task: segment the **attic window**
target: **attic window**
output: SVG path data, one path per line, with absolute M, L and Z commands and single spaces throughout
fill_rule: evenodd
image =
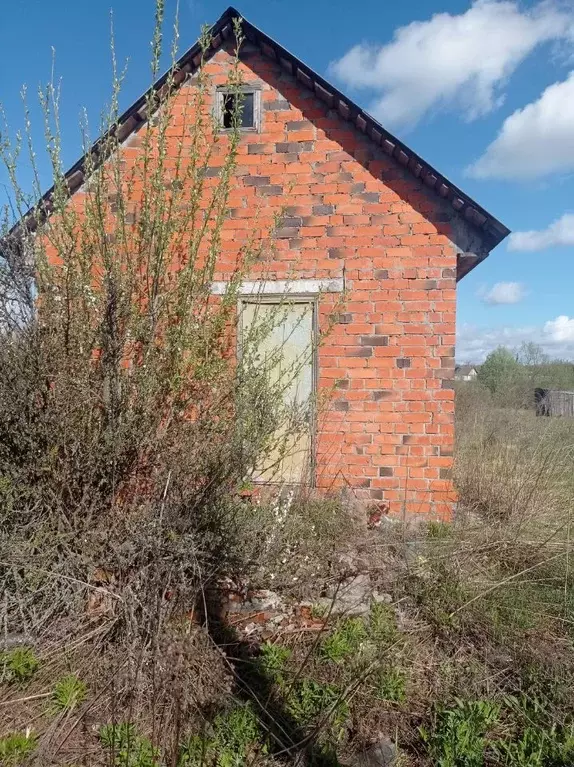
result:
M 237 91 L 231 92 L 224 90 L 218 91 L 218 115 L 219 123 L 223 130 L 229 130 L 233 128 L 234 120 L 237 116 L 241 130 L 258 130 L 259 94 L 257 90 L 245 88 L 238 92 Z

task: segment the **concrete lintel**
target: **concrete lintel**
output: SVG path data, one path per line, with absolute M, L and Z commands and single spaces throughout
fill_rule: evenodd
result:
M 251 281 L 245 281 L 239 286 L 238 294 L 243 296 L 248 295 L 283 295 L 287 294 L 302 295 L 317 295 L 321 293 L 330 293 L 343 292 L 344 288 L 343 278 L 333 279 L 306 279 Z M 211 292 L 215 295 L 223 295 L 227 291 L 229 283 L 225 281 L 212 282 Z

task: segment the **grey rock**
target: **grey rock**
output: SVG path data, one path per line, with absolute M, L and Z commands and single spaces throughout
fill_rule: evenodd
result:
M 283 601 L 277 593 L 269 590 L 261 590 L 251 594 L 248 603 L 252 605 L 252 609 L 261 611 L 274 610 L 281 608 L 283 605 Z
M 346 767 L 392 767 L 397 764 L 397 760 L 398 752 L 396 746 L 392 740 L 386 736 L 381 735 L 375 743 L 364 751 L 348 761 Z
M 321 606 L 331 610 L 331 614 L 345 614 L 351 616 L 361 616 L 367 614 L 370 610 L 373 590 L 370 578 L 367 574 L 359 574 L 353 577 L 345 579 L 338 584 L 333 585 L 328 588 L 326 597 L 321 602 Z
M 377 603 L 381 603 L 390 604 L 392 603 L 393 599 L 391 595 L 387 593 L 383 593 L 375 591 L 372 596 L 373 601 Z

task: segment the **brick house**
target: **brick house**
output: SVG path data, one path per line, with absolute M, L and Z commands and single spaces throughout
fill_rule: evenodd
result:
M 222 292 L 255 219 L 283 211 L 284 217 L 275 234 L 274 262 L 266 267 L 265 280 L 256 268 L 241 290 L 246 318 L 251 304 L 291 294 L 302 331 L 313 338 L 345 291 L 344 306 L 335 325 L 301 380 L 306 392 L 333 390 L 329 405 L 305 444 L 304 459 L 290 471 L 311 467 L 314 482 L 319 488 L 348 487 L 363 499 L 386 503 L 392 512 L 399 512 L 406 501 L 408 511 L 436 515 L 450 514 L 454 498 L 451 476 L 454 433 L 454 363 L 456 282 L 483 260 L 510 231 L 341 93 L 245 19 L 241 25 L 246 39 L 240 51 L 244 96 L 242 141 L 213 293 Z M 226 84 L 234 46 L 233 18 L 240 15 L 230 7 L 215 24 L 206 67 L 213 81 L 212 103 L 225 123 Z M 118 129 L 126 162 L 138 154 L 144 96 L 122 115 Z M 174 108 L 186 110 L 200 56 L 198 43 L 179 60 Z M 67 173 L 70 190 L 81 197 L 84 178 L 82 160 Z M 219 166 L 214 155 L 213 176 Z M 161 89 L 164 78 L 153 87 Z

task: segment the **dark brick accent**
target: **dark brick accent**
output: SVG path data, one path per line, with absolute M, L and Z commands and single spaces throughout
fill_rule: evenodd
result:
M 282 227 L 300 227 L 302 224 L 302 217 L 286 217 L 281 220 Z
M 351 188 L 351 194 L 356 194 L 364 191 L 365 189 L 365 183 L 363 182 L 357 182 L 359 183 L 354 183 Z
M 339 400 L 334 402 L 334 410 L 343 412 L 347 412 L 349 409 L 349 405 L 348 401 L 344 400 Z
M 258 188 L 258 191 L 262 194 L 266 196 L 277 196 L 283 194 L 283 187 L 279 185 L 274 185 L 266 184 Z
M 282 99 L 268 102 L 264 102 L 264 111 L 289 111 L 291 107 L 289 101 Z
M 391 390 L 387 390 L 381 389 L 383 390 L 377 390 L 373 392 L 372 396 L 374 401 L 380 401 L 388 398 L 393 395 Z
M 445 278 L 455 278 L 456 276 L 456 272 L 454 269 L 448 268 L 443 268 L 441 272 L 442 277 Z
M 274 235 L 276 238 L 281 239 L 295 238 L 299 233 L 298 227 L 282 227 L 275 230 Z
M 397 358 L 396 360 L 396 364 L 397 368 L 410 368 L 411 364 L 411 360 L 408 358 Z
M 137 219 L 136 218 L 136 214 L 132 212 L 130 212 L 125 214 L 125 222 L 128 224 L 135 224 Z
M 328 250 L 328 254 L 329 258 L 333 259 L 337 259 L 345 257 L 341 249 L 337 248 L 331 248 Z
M 219 176 L 221 169 L 220 167 L 207 167 L 202 170 L 201 175 L 206 178 L 216 177 Z
M 244 184 L 248 186 L 252 186 L 259 187 L 271 184 L 270 183 L 270 176 L 244 176 Z
M 337 322 L 341 324 L 348 324 L 352 322 L 353 320 L 353 314 L 349 313 L 341 313 L 343 314 L 339 314 L 337 318 Z
M 380 197 L 379 193 L 375 192 L 367 192 L 360 194 L 360 199 L 366 202 L 374 203 L 378 203 L 380 201 Z
M 286 128 L 289 132 L 289 130 L 299 130 L 311 127 L 311 123 L 305 120 L 300 121 L 288 121 L 286 124 Z
M 427 290 L 436 290 L 437 288 L 437 280 L 427 279 L 424 284 L 424 289 Z
M 388 336 L 380 335 L 371 335 L 369 336 L 361 336 L 361 344 L 368 347 L 381 346 L 388 346 L 389 341 Z
M 392 477 L 393 475 L 393 469 L 390 467 L 379 467 L 379 476 L 382 477 Z
M 374 278 L 379 280 L 388 279 L 388 270 L 384 269 L 378 269 L 374 271 Z
M 413 440 L 413 436 L 411 435 L 403 435 L 402 438 L 402 443 L 403 445 L 407 445 L 411 444 Z
M 439 475 L 440 479 L 447 480 L 451 480 L 452 478 L 452 470 L 453 469 L 444 467 L 439 469 Z
M 347 356 L 352 357 L 368 358 L 372 356 L 372 348 L 366 347 L 361 348 L 356 348 L 350 349 L 347 353 L 346 351 Z
M 344 378 L 346 379 L 340 379 L 336 382 L 335 386 L 337 389 L 348 390 L 350 384 L 349 379 Z
M 248 147 L 248 154 L 264 154 L 265 152 L 265 144 L 249 144 Z
M 380 500 L 380 501 L 384 500 L 384 491 L 381 489 L 370 489 L 369 493 L 369 497 L 374 500 Z
M 322 205 L 315 205 L 311 208 L 314 215 L 330 215 L 334 213 L 334 205 L 320 204 Z
M 300 142 L 284 142 L 276 143 L 275 147 L 278 153 L 295 153 L 309 151 L 313 151 L 314 147 L 314 141 L 302 141 Z

